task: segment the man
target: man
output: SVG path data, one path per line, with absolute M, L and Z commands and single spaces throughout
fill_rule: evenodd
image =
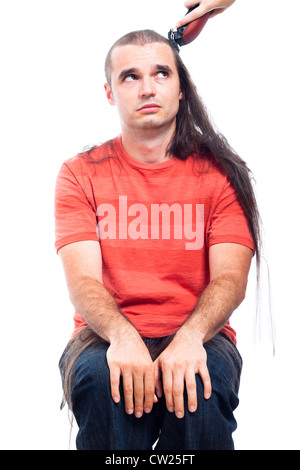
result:
M 179 56 L 166 39 L 154 32 L 146 30 L 128 34 L 115 43 L 107 57 L 105 90 L 109 103 L 118 109 L 122 132 L 120 137 L 65 162 L 58 177 L 56 191 L 56 247 L 62 260 L 71 299 L 75 308 L 75 332 L 60 361 L 66 399 L 78 422 L 77 449 L 151 449 L 157 440 L 156 449 L 234 449 L 232 434 L 236 427 L 233 411 L 237 407 L 241 359 L 235 345 L 235 333 L 229 325 L 230 316 L 244 298 L 251 261 L 255 251 L 259 262 L 259 236 L 258 213 L 246 164 L 231 150 L 225 139 L 214 131 L 188 73 Z

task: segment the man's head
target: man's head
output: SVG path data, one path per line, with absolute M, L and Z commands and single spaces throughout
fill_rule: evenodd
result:
M 115 49 L 119 47 L 130 45 L 140 46 L 144 46 L 150 44 L 157 43 L 164 44 L 171 48 L 174 54 L 174 57 L 178 56 L 177 52 L 171 46 L 169 41 L 164 37 L 156 32 L 152 30 L 141 30 L 137 31 L 131 32 L 122 37 L 113 44 L 107 55 L 105 63 L 105 73 L 106 79 L 108 84 L 111 85 L 111 78 L 112 58 L 112 54 Z
M 175 54 L 168 40 L 153 31 L 145 30 L 127 34 L 113 45 L 107 56 L 105 67 L 107 82 L 105 86 L 107 97 L 111 105 L 117 105 L 123 129 L 157 129 L 163 127 L 171 127 L 175 129 L 176 118 L 182 96 L 178 71 Z

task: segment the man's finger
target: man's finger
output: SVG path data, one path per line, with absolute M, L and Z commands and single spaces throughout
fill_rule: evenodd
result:
M 128 414 L 133 414 L 134 410 L 133 393 L 133 380 L 132 376 L 130 372 L 123 372 L 123 389 L 125 405 L 125 409 Z
M 154 399 L 155 401 L 155 382 L 154 371 L 154 367 L 148 370 L 150 371 L 146 371 L 144 379 L 144 410 L 147 414 L 148 413 L 152 410 Z
M 110 373 L 111 395 L 115 403 L 119 403 L 120 399 L 120 394 L 119 390 L 120 382 L 120 371 L 119 367 L 111 367 L 110 372 Z
M 172 373 L 169 367 L 167 366 L 162 368 L 163 376 L 163 387 L 166 404 L 166 406 L 169 412 L 173 412 L 175 408 L 174 409 L 173 390 L 173 378 Z
M 173 396 L 175 412 L 177 418 L 183 418 L 184 414 L 184 377 L 182 368 L 178 368 L 174 371 L 173 376 Z
M 196 378 L 195 373 L 193 369 L 188 369 L 187 373 L 186 371 L 185 381 L 188 399 L 188 408 L 190 412 L 195 412 L 197 408 L 197 391 Z
M 209 399 L 211 397 L 212 389 L 211 381 L 208 369 L 206 364 L 207 363 L 203 364 L 199 367 L 199 374 L 202 380 L 203 385 L 204 389 L 204 397 L 205 399 Z
M 157 359 L 154 364 L 155 368 L 155 390 L 158 397 L 161 398 L 163 393 L 162 388 L 161 376 L 161 372 L 160 363 L 158 359 Z

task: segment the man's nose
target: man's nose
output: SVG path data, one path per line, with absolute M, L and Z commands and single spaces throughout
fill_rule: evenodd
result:
M 152 78 L 150 77 L 145 77 L 141 80 L 140 85 L 140 97 L 146 97 L 155 96 L 156 94 L 156 88 Z

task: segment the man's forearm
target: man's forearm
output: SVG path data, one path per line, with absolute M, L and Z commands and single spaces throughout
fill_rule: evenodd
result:
M 102 283 L 89 277 L 78 280 L 76 285 L 70 290 L 70 297 L 73 304 L 76 309 L 81 315 L 90 327 L 101 337 L 110 343 L 117 338 L 125 337 L 128 333 L 139 336 L 138 332 L 124 316 L 112 296 Z
M 120 379 L 122 375 L 125 409 L 128 414 L 135 413 L 135 417 L 142 417 L 144 410 L 147 414 L 151 411 L 153 404 L 157 399 L 155 395 L 155 388 L 154 365 L 148 350 L 138 332 L 123 315 L 112 296 L 100 281 L 89 278 L 81 278 L 74 286 L 70 295 L 73 304 L 89 325 L 98 335 L 110 343 L 107 353 L 107 362 L 110 372 L 111 395 L 116 404 L 120 402 Z
M 163 351 L 156 361 L 156 387 L 158 396 L 162 396 L 162 389 L 164 389 L 166 404 L 169 411 L 175 410 L 176 415 L 179 419 L 184 416 L 184 390 L 183 385 L 185 380 L 188 397 L 188 405 L 190 413 L 197 409 L 197 399 L 195 375 L 199 374 L 202 380 L 205 399 L 210 399 L 212 388 L 207 362 L 207 355 L 203 345 L 220 331 L 228 320 L 231 314 L 244 298 L 245 287 L 239 277 L 230 273 L 215 277 L 209 284 L 202 294 L 189 318 L 178 330 L 169 346 Z M 161 374 L 163 379 L 161 384 Z
M 208 341 L 220 331 L 227 322 L 234 310 L 238 307 L 245 297 L 246 283 L 237 276 L 233 274 L 224 274 L 211 281 L 202 294 L 188 320 L 183 324 L 177 333 L 186 333 L 196 335 L 204 343 Z

